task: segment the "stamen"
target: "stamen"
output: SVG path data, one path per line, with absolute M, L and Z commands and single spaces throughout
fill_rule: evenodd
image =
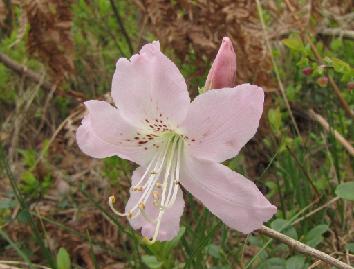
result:
M 181 159 L 182 143 L 180 142 L 178 146 L 177 152 L 177 156 L 175 172 L 176 174 L 174 183 L 175 183 L 174 189 L 172 197 L 167 204 L 167 208 L 171 207 L 174 203 L 176 199 L 179 188 L 180 167 Z
M 131 210 L 133 212 L 138 209 L 139 205 L 141 202 L 146 203 L 147 199 L 148 199 L 159 176 L 162 171 L 165 160 L 168 152 L 170 141 L 169 140 L 166 144 L 165 151 L 164 151 L 162 159 L 157 161 L 153 170 L 155 171 L 156 167 L 158 167 L 157 170 L 158 171 L 157 174 L 150 175 L 147 181 L 143 186 L 145 190 L 144 192 L 137 203 Z M 145 172 L 144 174 L 146 177 L 147 172 Z
M 137 183 L 133 186 L 130 188 L 135 188 L 139 186 L 141 184 L 148 173 L 149 172 L 152 165 L 156 160 L 158 158 L 159 154 L 156 154 L 151 161 L 148 166 L 145 172 L 141 178 L 140 179 L 138 183 Z
M 122 213 L 115 209 L 113 204 L 115 203 L 115 196 L 110 196 L 109 199 L 109 205 L 111 209 L 116 215 L 121 216 L 127 216 L 127 214 L 126 213 Z
M 155 229 L 152 239 L 152 240 L 147 239 L 148 243 L 151 244 L 155 243 L 157 238 L 161 222 L 161 221 L 164 211 L 159 211 L 159 214 L 157 218 Z
M 167 133 L 164 135 L 159 137 L 159 139 L 163 139 L 162 148 L 152 159 L 148 165 L 144 173 L 137 183 L 131 187 L 131 191 L 142 193 L 135 205 L 126 213 L 121 213 L 114 208 L 115 198 L 114 196 L 109 197 L 109 205 L 114 213 L 120 216 L 127 216 L 128 219 L 134 219 L 140 215 L 150 223 L 155 224 L 155 229 L 151 240 L 146 239 L 148 243 L 152 244 L 156 241 L 158 236 L 162 219 L 166 209 L 170 208 L 175 202 L 180 188 L 179 184 L 181 157 L 181 153 L 183 149 L 183 138 L 175 133 Z M 152 220 L 145 210 L 151 206 L 146 203 L 150 203 L 159 209 L 158 216 Z M 163 173 L 163 179 L 161 177 Z

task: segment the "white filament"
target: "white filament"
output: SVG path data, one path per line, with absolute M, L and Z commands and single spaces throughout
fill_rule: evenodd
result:
M 178 134 L 167 134 L 165 137 L 165 141 L 164 146 L 152 159 L 141 178 L 139 180 L 135 185 L 131 187 L 131 191 L 141 191 L 143 192 L 138 201 L 128 212 L 122 213 L 116 210 L 113 205 L 115 201 L 114 195 L 109 198 L 109 205 L 114 213 L 120 216 L 126 216 L 130 219 L 134 219 L 140 215 L 145 218 L 149 222 L 155 224 L 155 230 L 151 240 L 148 242 L 154 243 L 158 236 L 162 218 L 166 209 L 170 208 L 175 203 L 179 188 L 180 165 L 181 161 L 181 154 L 183 147 L 183 140 Z M 159 196 L 157 190 L 154 194 L 154 204 L 158 209 L 158 216 L 153 220 L 145 211 L 145 206 L 154 188 L 159 189 L 161 195 L 160 200 L 158 205 L 155 205 L 155 195 Z M 163 175 L 163 180 L 161 184 L 159 181 L 159 180 Z M 141 184 L 146 180 L 145 184 Z

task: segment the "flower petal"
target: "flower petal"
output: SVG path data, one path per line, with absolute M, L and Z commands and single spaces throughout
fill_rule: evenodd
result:
M 190 106 L 186 119 L 181 126 L 182 131 L 189 139 L 191 153 L 198 158 L 211 160 L 212 161 L 221 162 L 238 154 L 240 150 L 254 135 L 259 125 L 259 121 L 263 110 L 263 106 L 264 94 L 262 88 L 254 85 L 244 84 L 233 88 L 227 88 L 216 90 L 211 90 L 197 97 Z
M 182 216 L 184 207 L 183 193 L 182 190 L 179 190 L 174 204 L 170 208 L 166 209 L 162 218 L 158 236 L 157 239 L 159 241 L 168 241 L 174 238 L 178 234 L 179 228 L 180 217 Z M 137 230 L 141 228 L 142 235 L 147 237 L 152 238 L 155 231 L 155 223 L 151 223 L 145 218 L 141 214 L 137 217 L 129 220 L 132 227 Z M 147 202 L 145 206 L 145 213 L 149 218 L 151 220 L 155 220 L 158 215 L 158 210 L 153 204 L 153 200 L 151 196 Z M 141 196 L 141 193 L 131 191 L 130 196 L 125 211 L 129 213 L 129 210 L 135 206 Z M 132 184 L 137 183 L 144 172 L 144 168 L 140 167 L 134 171 L 132 178 Z
M 103 101 L 88 101 L 84 103 L 89 113 L 83 119 L 82 124 L 78 129 L 76 135 L 77 142 L 81 150 L 86 154 L 96 158 L 101 158 L 116 155 L 122 158 L 130 160 L 139 164 L 144 165 L 148 163 L 156 152 L 156 148 L 151 146 L 152 140 L 143 144 L 139 144 L 139 140 L 134 139 L 138 133 L 140 138 L 141 135 L 136 128 L 132 126 L 121 117 L 120 111 L 112 106 L 108 103 Z
M 175 64 L 168 59 L 160 50 L 159 42 L 156 41 L 146 45 L 141 49 L 140 54 L 133 55 L 130 60 L 123 58 L 119 59 L 116 65 L 116 69 L 112 83 L 112 96 L 116 104 L 121 111 L 123 117 L 139 127 L 142 124 L 146 124 L 146 120 L 152 121 L 161 120 L 170 127 L 174 127 L 184 119 L 186 115 L 190 101 L 185 81 Z
M 258 189 L 254 183 L 223 165 L 205 160 L 199 160 L 190 156 L 184 159 L 181 176 L 181 181 L 182 185 L 207 207 L 212 213 L 218 217 L 227 225 L 243 233 L 249 233 L 261 227 L 263 223 L 271 218 L 276 212 L 276 207 L 271 204 L 262 194 Z

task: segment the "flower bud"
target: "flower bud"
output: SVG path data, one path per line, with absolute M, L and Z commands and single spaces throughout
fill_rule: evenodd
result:
M 322 76 L 324 77 L 321 77 L 317 79 L 317 84 L 321 87 L 326 87 L 328 83 L 328 77 L 326 76 Z
M 303 70 L 303 74 L 306 76 L 310 76 L 312 74 L 313 70 L 311 67 L 305 67 Z
M 235 82 L 236 70 L 236 55 L 233 48 L 230 38 L 224 37 L 215 59 L 209 72 L 207 78 L 204 88 L 205 91 L 212 89 L 219 89 L 227 87 L 233 87 Z
M 354 89 L 354 81 L 349 82 L 347 83 L 347 87 L 350 91 Z

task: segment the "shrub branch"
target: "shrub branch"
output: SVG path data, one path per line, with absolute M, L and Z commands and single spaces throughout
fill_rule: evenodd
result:
M 313 248 L 305 244 L 291 238 L 266 226 L 262 226 L 258 231 L 260 233 L 267 236 L 277 240 L 304 254 L 312 257 L 316 259 L 320 260 L 337 268 L 342 269 L 353 269 L 353 267 L 323 252 Z

